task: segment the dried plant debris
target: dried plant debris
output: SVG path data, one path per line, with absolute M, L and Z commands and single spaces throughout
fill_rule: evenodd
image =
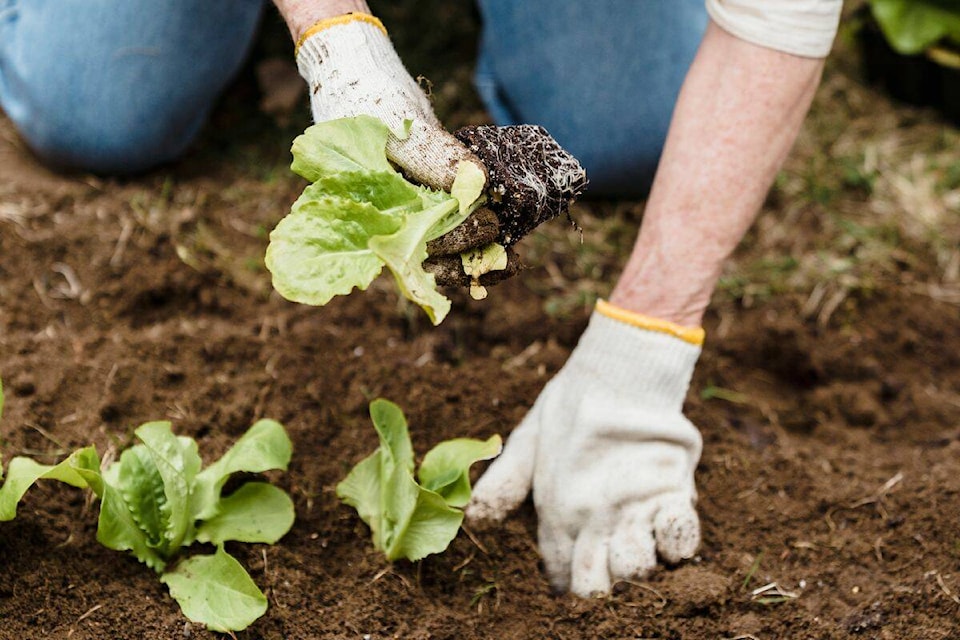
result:
M 508 246 L 514 244 L 540 224 L 568 212 L 569 205 L 583 192 L 588 182 L 585 170 L 573 156 L 562 148 L 543 127 L 535 125 L 520 125 L 500 127 L 489 125 L 463 127 L 454 134 L 487 166 L 489 178 L 488 184 L 489 206 L 497 215 L 500 223 L 499 243 Z

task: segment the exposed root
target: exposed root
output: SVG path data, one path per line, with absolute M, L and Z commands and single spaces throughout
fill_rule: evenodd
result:
M 461 128 L 455 134 L 487 166 L 489 178 L 488 190 L 490 197 L 489 206 L 498 216 L 500 223 L 500 243 L 506 246 L 512 245 L 541 223 L 568 212 L 569 205 L 583 192 L 587 185 L 586 172 L 576 159 L 559 145 L 544 128 L 534 125 L 521 125 L 502 127 L 482 125 Z

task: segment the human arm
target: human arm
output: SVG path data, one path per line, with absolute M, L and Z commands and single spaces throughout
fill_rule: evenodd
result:
M 539 521 L 539 544 L 551 585 L 584 596 L 608 592 L 615 581 L 645 576 L 661 560 L 673 562 L 693 556 L 700 542 L 694 474 L 701 452 L 700 432 L 682 415 L 682 407 L 704 335 L 700 324 L 723 264 L 755 217 L 774 177 L 793 143 L 816 88 L 824 64 L 821 58 L 797 56 L 746 42 L 711 23 L 682 88 L 634 251 L 608 303 L 599 303 L 584 334 L 563 369 L 549 382 L 520 426 L 511 434 L 503 453 L 478 482 L 467 515 L 475 520 L 500 520 L 533 490 Z
M 365 0 L 274 0 L 275 5 L 289 28 L 293 42 L 298 43 L 303 35 L 309 28 L 323 20 L 350 13 L 357 12 L 367 14 L 371 12 Z
M 639 236 L 624 271 L 609 298 L 612 303 L 625 309 L 691 327 L 699 326 L 724 264 L 754 219 L 779 168 L 795 140 L 819 82 L 824 59 L 796 56 L 746 42 L 711 23 L 684 82 L 646 208 Z
M 314 120 L 321 121 L 364 114 L 375 116 L 384 122 L 392 133 L 387 145 L 387 156 L 409 176 L 430 187 L 449 190 L 460 161 L 472 161 L 484 170 L 483 164 L 439 124 L 427 97 L 405 68 L 391 43 L 384 26 L 370 11 L 365 0 L 276 0 L 276 4 L 297 44 L 295 53 L 300 74 L 307 81 Z
M 295 53 L 299 70 L 308 85 L 312 114 L 316 122 L 364 114 L 378 117 L 391 131 L 386 150 L 389 158 L 410 178 L 433 188 L 450 190 L 460 162 L 473 162 L 486 173 L 483 163 L 446 131 L 436 117 L 428 98 L 407 71 L 393 47 L 382 23 L 372 14 L 365 0 L 276 0 L 275 4 L 288 26 L 296 47 Z M 463 224 L 428 245 L 429 258 L 423 267 L 434 274 L 439 284 L 458 285 L 468 281 L 463 272 L 459 253 L 491 243 L 500 235 L 497 218 L 489 209 L 478 209 Z M 518 258 L 511 252 L 508 267 L 485 280 L 486 285 L 518 272 Z

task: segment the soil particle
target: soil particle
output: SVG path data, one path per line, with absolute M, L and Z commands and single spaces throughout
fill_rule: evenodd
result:
M 721 575 L 707 568 L 691 565 L 685 565 L 675 569 L 668 584 L 664 586 L 663 595 L 669 601 L 674 601 L 679 608 L 682 615 L 695 615 L 704 613 L 711 608 L 720 606 L 726 602 L 731 583 L 731 579 L 727 576 Z
M 842 623 L 842 627 L 850 634 L 864 634 L 882 628 L 884 623 L 884 617 L 880 602 L 875 602 L 865 609 L 854 612 L 845 618 Z

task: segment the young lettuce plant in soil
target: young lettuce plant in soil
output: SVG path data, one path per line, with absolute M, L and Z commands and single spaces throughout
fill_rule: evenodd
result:
M 203 469 L 196 442 L 191 438 L 173 435 L 169 422 L 149 422 L 134 430 L 140 442 L 122 452 L 119 460 L 101 472 L 100 461 L 94 446 L 82 448 L 57 465 L 43 465 L 23 456 L 11 459 L 5 484 L 0 489 L 0 521 L 15 518 L 18 501 L 37 479 L 55 479 L 80 488 L 89 487 L 101 501 L 96 539 L 108 548 L 129 552 L 156 571 L 187 618 L 210 629 L 228 633 L 246 628 L 266 611 L 268 601 L 238 561 L 225 551 L 224 544 L 228 541 L 274 544 L 290 529 L 294 520 L 293 502 L 284 491 L 266 482 L 248 482 L 229 495 L 221 496 L 221 490 L 232 473 L 286 470 L 293 447 L 281 424 L 270 420 L 259 420 L 220 459 Z M 215 544 L 216 553 L 180 559 L 182 549 L 196 542 Z
M 401 294 L 423 308 L 434 324 L 439 324 L 450 310 L 450 301 L 437 291 L 435 278 L 422 267 L 427 257 L 427 242 L 442 236 L 463 222 L 483 201 L 484 173 L 472 162 L 460 163 L 450 194 L 410 183 L 388 162 L 385 149 L 390 131 L 380 120 L 368 115 L 316 123 L 294 140 L 292 170 L 311 182 L 272 232 L 264 261 L 272 274 L 274 288 L 288 300 L 319 306 L 327 303 L 333 296 L 349 294 L 355 287 L 364 291 L 386 266 L 393 274 Z
M 369 456 L 356 465 L 336 489 L 339 499 L 356 509 L 362 520 L 370 527 L 374 546 L 391 562 L 403 558 L 413 561 L 445 550 L 456 535 L 464 517 L 462 509 L 469 502 L 471 491 L 469 468 L 475 462 L 493 458 L 501 452 L 501 438 L 497 434 L 485 441 L 465 438 L 449 440 L 439 444 L 426 454 L 414 476 L 414 455 L 404 414 L 397 405 L 385 399 L 376 399 L 370 405 L 370 414 L 381 445 Z

